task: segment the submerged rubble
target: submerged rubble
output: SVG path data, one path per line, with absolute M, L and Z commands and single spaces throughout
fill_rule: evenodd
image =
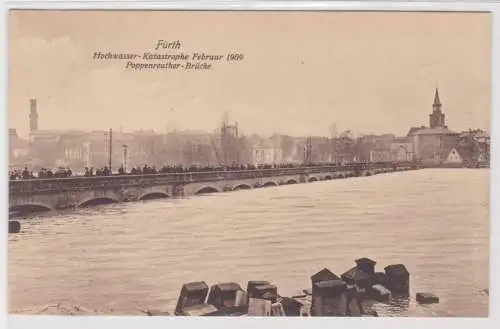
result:
M 325 267 L 310 277 L 311 286 L 297 295 L 289 297 L 280 296 L 277 286 L 268 281 L 262 280 L 254 280 L 247 282 L 246 291 L 236 282 L 223 282 L 210 286 L 204 281 L 186 283 L 182 286 L 175 309 L 174 314 L 160 310 L 137 310 L 133 312 L 127 311 L 107 310 L 103 311 L 88 309 L 78 305 L 65 307 L 60 304 L 50 305 L 41 310 L 27 312 L 33 314 L 74 315 L 112 315 L 181 316 L 286 316 L 290 317 L 315 316 L 378 317 L 378 313 L 369 307 L 377 302 L 389 305 L 399 300 L 407 300 L 410 292 L 410 273 L 403 264 L 395 264 L 384 267 L 384 272 L 375 272 L 376 261 L 366 258 L 355 259 L 356 265 L 339 276 Z M 439 297 L 434 294 L 418 292 L 415 299 L 420 304 L 431 304 L 439 302 Z
M 8 223 L 8 233 L 11 234 L 15 234 L 20 233 L 21 229 L 21 225 L 19 221 L 13 220 L 9 220 Z
M 428 304 L 439 303 L 439 297 L 436 295 L 432 293 L 424 293 L 420 292 L 416 294 L 416 301 L 420 304 Z
M 325 268 L 311 276 L 311 288 L 302 290 L 303 294 L 290 297 L 279 296 L 278 287 L 267 281 L 249 281 L 245 292 L 239 284 L 232 282 L 220 283 L 210 287 L 204 282 L 196 282 L 183 284 L 174 315 L 182 316 L 331 316 L 378 317 L 377 311 L 365 310 L 364 301 L 374 301 L 384 303 L 390 303 L 393 297 L 409 297 L 410 274 L 404 264 L 395 264 L 384 267 L 384 272 L 375 272 L 376 261 L 367 258 L 355 259 L 356 265 L 339 276 Z M 417 301 L 430 303 L 439 301 L 436 295 L 430 294 L 417 294 Z

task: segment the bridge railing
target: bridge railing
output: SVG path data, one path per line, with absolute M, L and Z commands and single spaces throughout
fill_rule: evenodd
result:
M 392 168 L 396 165 L 393 163 L 372 163 L 368 164 L 356 164 L 340 166 L 334 165 L 287 168 L 279 168 L 235 171 L 220 171 L 169 173 L 130 175 L 97 176 L 87 177 L 45 178 L 39 178 L 23 180 L 11 180 L 9 183 L 9 193 L 14 194 L 37 193 L 48 193 L 72 191 L 78 191 L 102 189 L 110 189 L 137 186 L 147 186 L 177 183 L 202 182 L 210 182 L 223 180 L 242 179 L 250 179 L 292 175 L 342 172 L 360 169 L 369 169 Z M 410 163 L 399 163 L 398 166 L 410 166 Z

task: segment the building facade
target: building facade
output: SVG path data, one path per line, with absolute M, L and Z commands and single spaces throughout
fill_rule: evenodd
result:
M 456 148 L 452 148 L 444 162 L 448 164 L 462 164 L 463 162 L 463 160 L 460 154 Z
M 370 150 L 369 154 L 369 161 L 372 162 L 387 162 L 392 161 L 393 157 L 391 150 L 387 149 L 373 149 L 375 150 Z
M 413 161 L 413 144 L 411 139 L 405 138 L 395 138 L 390 145 L 391 157 L 391 161 L 400 161 L 398 162 L 407 161 Z
M 445 119 L 445 115 L 443 112 L 438 89 L 436 88 L 433 105 L 432 104 L 433 110 L 429 117 L 429 127 L 424 126 L 411 128 L 408 134 L 408 139 L 412 141 L 412 146 L 414 159 L 424 162 L 433 163 L 443 163 L 447 158 L 451 149 L 455 146 L 458 140 L 458 133 L 452 131 L 446 126 Z
M 259 145 L 261 146 L 254 147 L 252 153 L 252 160 L 253 164 L 258 165 L 271 164 L 282 163 L 283 161 L 282 154 L 282 150 L 276 148 L 265 146 Z

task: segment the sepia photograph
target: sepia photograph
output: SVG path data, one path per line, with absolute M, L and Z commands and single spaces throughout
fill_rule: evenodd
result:
M 7 291 L 9 315 L 314 317 L 489 317 L 490 280 L 490 149 L 492 98 L 492 13 L 482 12 L 98 10 L 44 10 L 12 9 L 8 12 L 7 51 L 8 203 Z

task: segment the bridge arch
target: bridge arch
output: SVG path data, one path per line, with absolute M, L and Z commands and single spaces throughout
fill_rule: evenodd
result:
M 220 190 L 213 186 L 204 186 L 200 188 L 193 194 L 197 195 L 204 194 L 214 193 L 218 193 L 221 192 Z
M 117 199 L 109 197 L 99 197 L 95 198 L 91 198 L 83 201 L 78 204 L 77 208 L 83 208 L 92 206 L 108 204 L 116 203 L 120 202 Z
M 316 177 L 311 177 L 311 179 L 310 177 L 308 181 L 310 182 L 314 182 L 318 181 L 318 178 Z
M 324 180 L 332 180 L 333 178 L 333 176 L 331 175 L 326 175 L 324 178 Z
M 236 185 L 232 189 L 233 191 L 242 190 L 248 190 L 252 188 L 251 186 L 245 183 L 244 183 Z
M 263 185 L 262 183 L 262 187 L 269 187 L 278 186 L 278 182 L 277 184 L 275 181 L 269 181 L 265 182 Z
M 165 192 L 158 191 L 154 191 L 152 192 L 147 192 L 140 196 L 138 199 L 142 201 L 149 200 L 161 199 L 170 197 L 170 195 Z
M 22 214 L 44 212 L 52 211 L 54 209 L 48 205 L 36 203 L 28 203 L 30 204 L 26 204 L 14 205 L 9 207 L 9 213 L 20 214 Z
M 294 179 L 288 179 L 285 183 L 286 185 L 297 184 L 298 184 L 298 181 Z

